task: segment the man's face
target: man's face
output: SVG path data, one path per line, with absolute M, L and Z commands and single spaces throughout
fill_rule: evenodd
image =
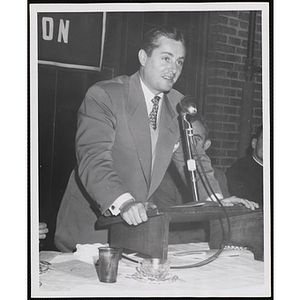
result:
M 155 94 L 162 92 L 166 92 L 170 91 L 182 72 L 183 65 L 186 51 L 184 45 L 180 41 L 176 41 L 162 36 L 157 41 L 159 46 L 154 49 L 150 57 L 146 53 L 144 50 L 140 50 L 139 55 L 140 62 L 142 66 L 140 74 L 142 79 L 149 89 Z
M 256 159 L 262 163 L 263 161 L 263 134 L 262 132 L 258 139 L 255 139 L 255 137 L 252 141 L 253 155 Z
M 197 121 L 196 121 L 192 123 L 192 125 L 194 133 L 194 137 L 195 145 L 202 148 L 206 151 L 210 146 L 211 145 L 211 141 L 208 139 L 206 139 L 205 130 L 205 129 L 201 123 Z

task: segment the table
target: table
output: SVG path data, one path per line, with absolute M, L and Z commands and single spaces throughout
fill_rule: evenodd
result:
M 52 260 L 50 268 L 44 273 L 38 276 L 42 286 L 33 283 L 32 296 L 45 297 L 96 297 L 161 297 L 174 296 L 179 297 L 192 296 L 196 297 L 203 296 L 211 297 L 226 296 L 235 296 L 239 297 L 254 296 L 266 297 L 270 295 L 270 279 L 268 268 L 265 262 L 254 260 L 253 253 L 247 250 L 240 250 L 224 249 L 218 258 L 212 262 L 202 267 L 170 270 L 170 278 L 176 275 L 178 279 L 174 282 L 157 284 L 141 282 L 134 279 L 133 276 L 136 272 L 137 263 L 123 257 L 119 264 L 117 283 L 103 283 L 99 282 L 91 257 L 87 258 L 83 251 L 81 255 L 75 254 L 60 254 Z M 212 255 L 217 250 L 210 250 L 207 243 L 192 243 L 188 244 L 181 244 L 169 245 L 168 256 L 174 266 L 196 262 Z M 189 255 L 178 257 L 178 253 L 186 252 L 198 250 L 198 253 Z M 142 259 L 134 254 L 128 256 L 137 260 Z

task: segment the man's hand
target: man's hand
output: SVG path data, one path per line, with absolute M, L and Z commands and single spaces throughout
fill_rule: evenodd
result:
M 120 208 L 120 214 L 123 219 L 130 225 L 137 225 L 143 222 L 146 222 L 148 219 L 146 211 L 149 209 L 153 209 L 157 208 L 153 203 L 145 202 L 129 202 L 129 203 Z
M 46 237 L 46 233 L 48 233 L 49 229 L 48 231 L 47 224 L 43 222 L 39 222 L 39 239 L 45 239 Z
M 240 198 L 238 198 L 234 196 L 232 196 L 232 197 L 224 199 L 221 200 L 221 201 L 224 206 L 233 206 L 235 204 L 241 204 L 252 210 L 256 210 L 254 209 L 259 208 L 259 204 L 255 202 L 248 200 Z

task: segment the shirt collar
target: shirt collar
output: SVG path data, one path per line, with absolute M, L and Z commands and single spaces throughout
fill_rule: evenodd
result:
M 260 162 L 252 155 L 253 160 L 260 165 L 262 166 L 264 165 Z
M 140 76 L 140 80 L 141 84 L 145 99 L 147 104 L 151 104 L 152 105 L 151 99 L 152 100 L 156 95 L 154 94 L 150 91 L 150 90 L 145 84 L 141 78 Z M 163 98 L 163 94 L 162 92 L 158 94 L 157 93 L 157 97 L 158 95 L 162 100 Z

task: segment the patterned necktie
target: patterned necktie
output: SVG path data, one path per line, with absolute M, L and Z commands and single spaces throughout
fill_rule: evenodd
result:
M 151 101 L 153 102 L 153 106 L 152 110 L 149 115 L 149 121 L 153 129 L 156 130 L 157 128 L 157 117 L 158 109 L 159 105 L 158 105 L 160 98 L 159 96 L 155 96 Z

